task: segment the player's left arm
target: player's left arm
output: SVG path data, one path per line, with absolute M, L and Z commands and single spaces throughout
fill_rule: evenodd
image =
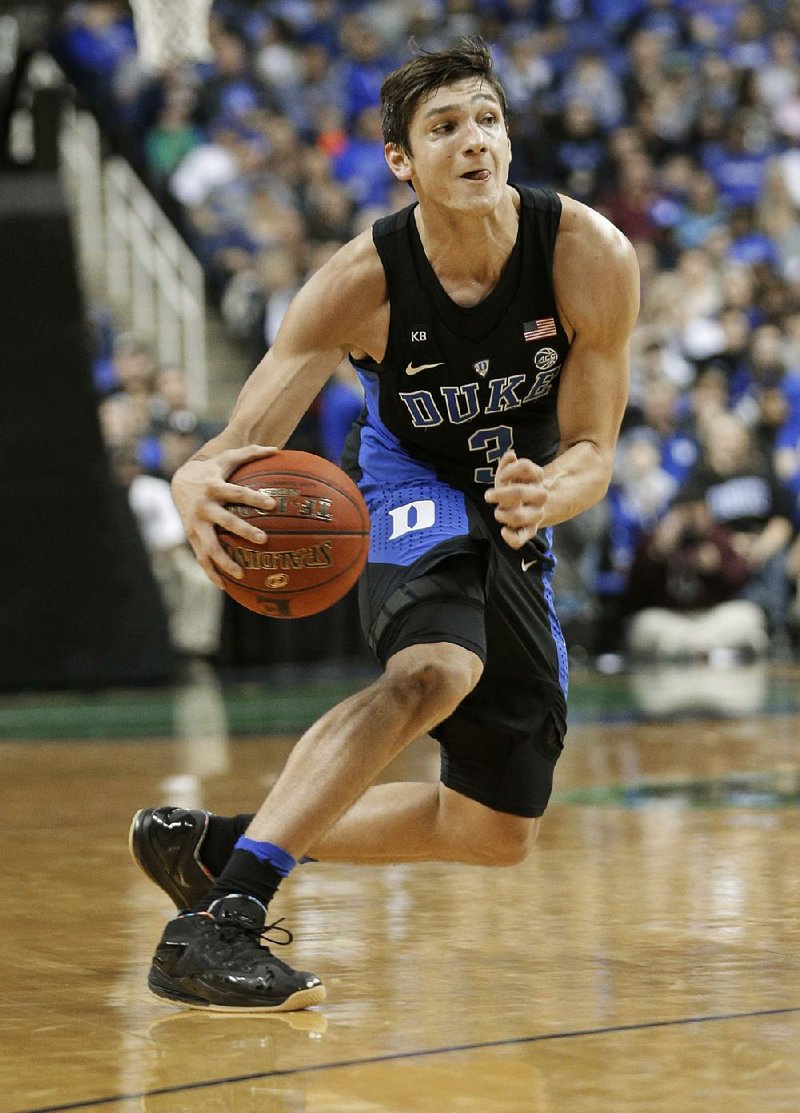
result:
M 534 537 L 538 529 L 570 519 L 599 501 L 606 493 L 612 474 L 617 439 L 628 396 L 630 339 L 639 308 L 639 273 L 635 253 L 629 241 L 603 216 L 568 198 L 563 198 L 563 214 L 554 257 L 554 280 L 559 313 L 573 340 L 561 373 L 558 397 L 560 444 L 555 460 L 542 467 L 509 451 L 499 463 L 494 485 L 485 496 L 495 507 L 495 517 L 503 526 L 503 539 L 516 550 Z

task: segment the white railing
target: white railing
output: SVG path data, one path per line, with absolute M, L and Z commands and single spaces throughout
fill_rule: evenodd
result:
M 199 412 L 206 412 L 208 404 L 205 289 L 203 269 L 127 161 L 115 155 L 104 159 L 98 127 L 92 115 L 70 108 L 66 111 L 60 144 L 66 186 L 74 209 L 76 234 L 82 265 L 90 289 L 103 295 L 121 326 L 152 346 L 160 364 L 179 364 L 185 368 L 189 377 L 191 405 Z

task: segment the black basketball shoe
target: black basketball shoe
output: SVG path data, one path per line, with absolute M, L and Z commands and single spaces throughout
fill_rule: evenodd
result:
M 190 913 L 176 918 L 168 923 L 156 950 L 148 979 L 149 988 L 159 998 L 193 1008 L 236 1013 L 293 1011 L 322 1003 L 327 994 L 319 978 L 312 974 L 295 970 L 275 957 L 260 939 L 276 924 L 265 927 L 266 912 L 262 904 L 253 897 L 235 894 L 215 900 L 207 913 Z
M 191 908 L 206 896 L 215 878 L 200 860 L 199 852 L 209 824 L 210 813 L 200 810 L 191 810 L 168 806 L 139 810 L 133 818 L 129 835 L 129 847 L 132 858 L 145 874 L 169 896 L 179 910 Z

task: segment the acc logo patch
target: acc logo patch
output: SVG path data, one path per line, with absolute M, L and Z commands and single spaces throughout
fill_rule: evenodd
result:
M 534 364 L 537 369 L 542 370 L 547 370 L 553 367 L 558 361 L 558 354 L 552 347 L 545 347 L 537 351 L 534 358 Z

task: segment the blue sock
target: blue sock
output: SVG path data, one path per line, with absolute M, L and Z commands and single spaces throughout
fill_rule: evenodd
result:
M 260 842 L 241 835 L 225 867 L 213 883 L 208 893 L 191 909 L 196 912 L 207 910 L 216 900 L 231 894 L 244 894 L 256 898 L 266 908 L 283 880 L 295 865 L 295 859 L 283 849 L 268 842 Z
M 263 842 L 251 839 L 243 834 L 235 844 L 234 850 L 245 850 L 263 862 L 268 862 L 281 877 L 286 877 L 297 863 L 294 857 L 280 847 L 269 842 Z

